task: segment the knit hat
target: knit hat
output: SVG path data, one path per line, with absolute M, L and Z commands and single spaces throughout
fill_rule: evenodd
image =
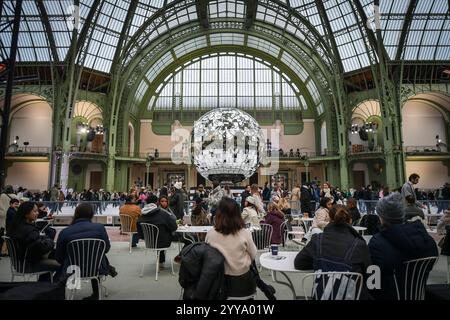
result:
M 402 195 L 396 192 L 389 195 L 379 200 L 376 206 L 376 211 L 381 218 L 387 222 L 391 224 L 398 224 L 404 222 L 405 218 L 405 207 Z
M 183 182 L 179 181 L 175 183 L 174 186 L 176 189 L 181 189 L 182 187 L 182 183 Z
M 251 204 L 255 205 L 255 198 L 251 196 L 249 196 L 245 198 L 245 202 L 246 201 Z

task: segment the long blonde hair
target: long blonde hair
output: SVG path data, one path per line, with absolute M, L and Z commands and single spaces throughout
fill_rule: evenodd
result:
M 288 198 L 284 197 L 282 197 L 279 201 L 277 205 L 279 210 L 281 211 L 287 209 L 291 208 L 290 207 L 289 201 Z

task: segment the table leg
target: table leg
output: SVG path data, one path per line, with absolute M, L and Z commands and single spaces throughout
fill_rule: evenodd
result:
M 295 288 L 292 282 L 285 272 L 280 271 L 273 271 L 273 280 L 277 283 L 282 284 L 288 286 L 291 290 L 293 294 L 293 299 L 295 300 L 305 298 L 302 296 L 297 296 L 295 290 Z M 278 272 L 282 275 L 283 275 L 287 282 L 281 281 L 277 279 L 277 274 Z

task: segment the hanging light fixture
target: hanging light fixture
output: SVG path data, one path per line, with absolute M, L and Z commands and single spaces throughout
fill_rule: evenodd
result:
M 202 116 L 199 120 L 195 122 L 192 133 L 193 143 L 192 148 L 193 162 L 199 173 L 207 179 L 212 180 L 216 179 L 220 182 L 236 183 L 252 176 L 259 166 L 261 158 L 266 156 L 264 138 L 260 127 L 256 120 L 245 112 L 234 108 L 220 108 L 209 112 Z

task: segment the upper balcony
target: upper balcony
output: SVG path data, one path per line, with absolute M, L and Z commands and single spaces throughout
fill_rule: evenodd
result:
M 16 145 L 10 145 L 6 153 L 6 156 L 10 158 L 19 157 L 49 157 L 50 155 L 51 149 L 50 147 L 34 146 L 28 146 L 20 147 Z
M 450 159 L 450 153 L 448 149 L 444 146 L 407 146 L 402 149 L 406 155 L 407 159 L 411 160 L 412 159 L 420 160 L 421 159 L 425 160 L 428 159 Z
M 349 150 L 348 151 L 348 156 L 351 158 L 364 158 L 368 159 L 373 158 L 377 158 L 381 156 L 383 156 L 383 147 L 379 145 L 375 146 L 367 146 L 359 144 L 353 144 Z
M 267 157 L 269 161 L 278 161 L 282 162 L 301 161 L 301 162 L 308 161 L 335 160 L 339 159 L 339 153 L 336 151 L 330 151 L 330 150 L 317 153 L 318 152 L 301 152 L 293 151 L 285 152 L 281 150 L 272 150 L 267 152 Z M 187 152 L 148 152 L 147 153 L 123 151 L 116 151 L 116 160 L 131 160 L 139 162 L 143 162 L 148 160 L 149 155 L 152 162 L 167 162 L 172 160 L 186 163 L 189 157 Z

